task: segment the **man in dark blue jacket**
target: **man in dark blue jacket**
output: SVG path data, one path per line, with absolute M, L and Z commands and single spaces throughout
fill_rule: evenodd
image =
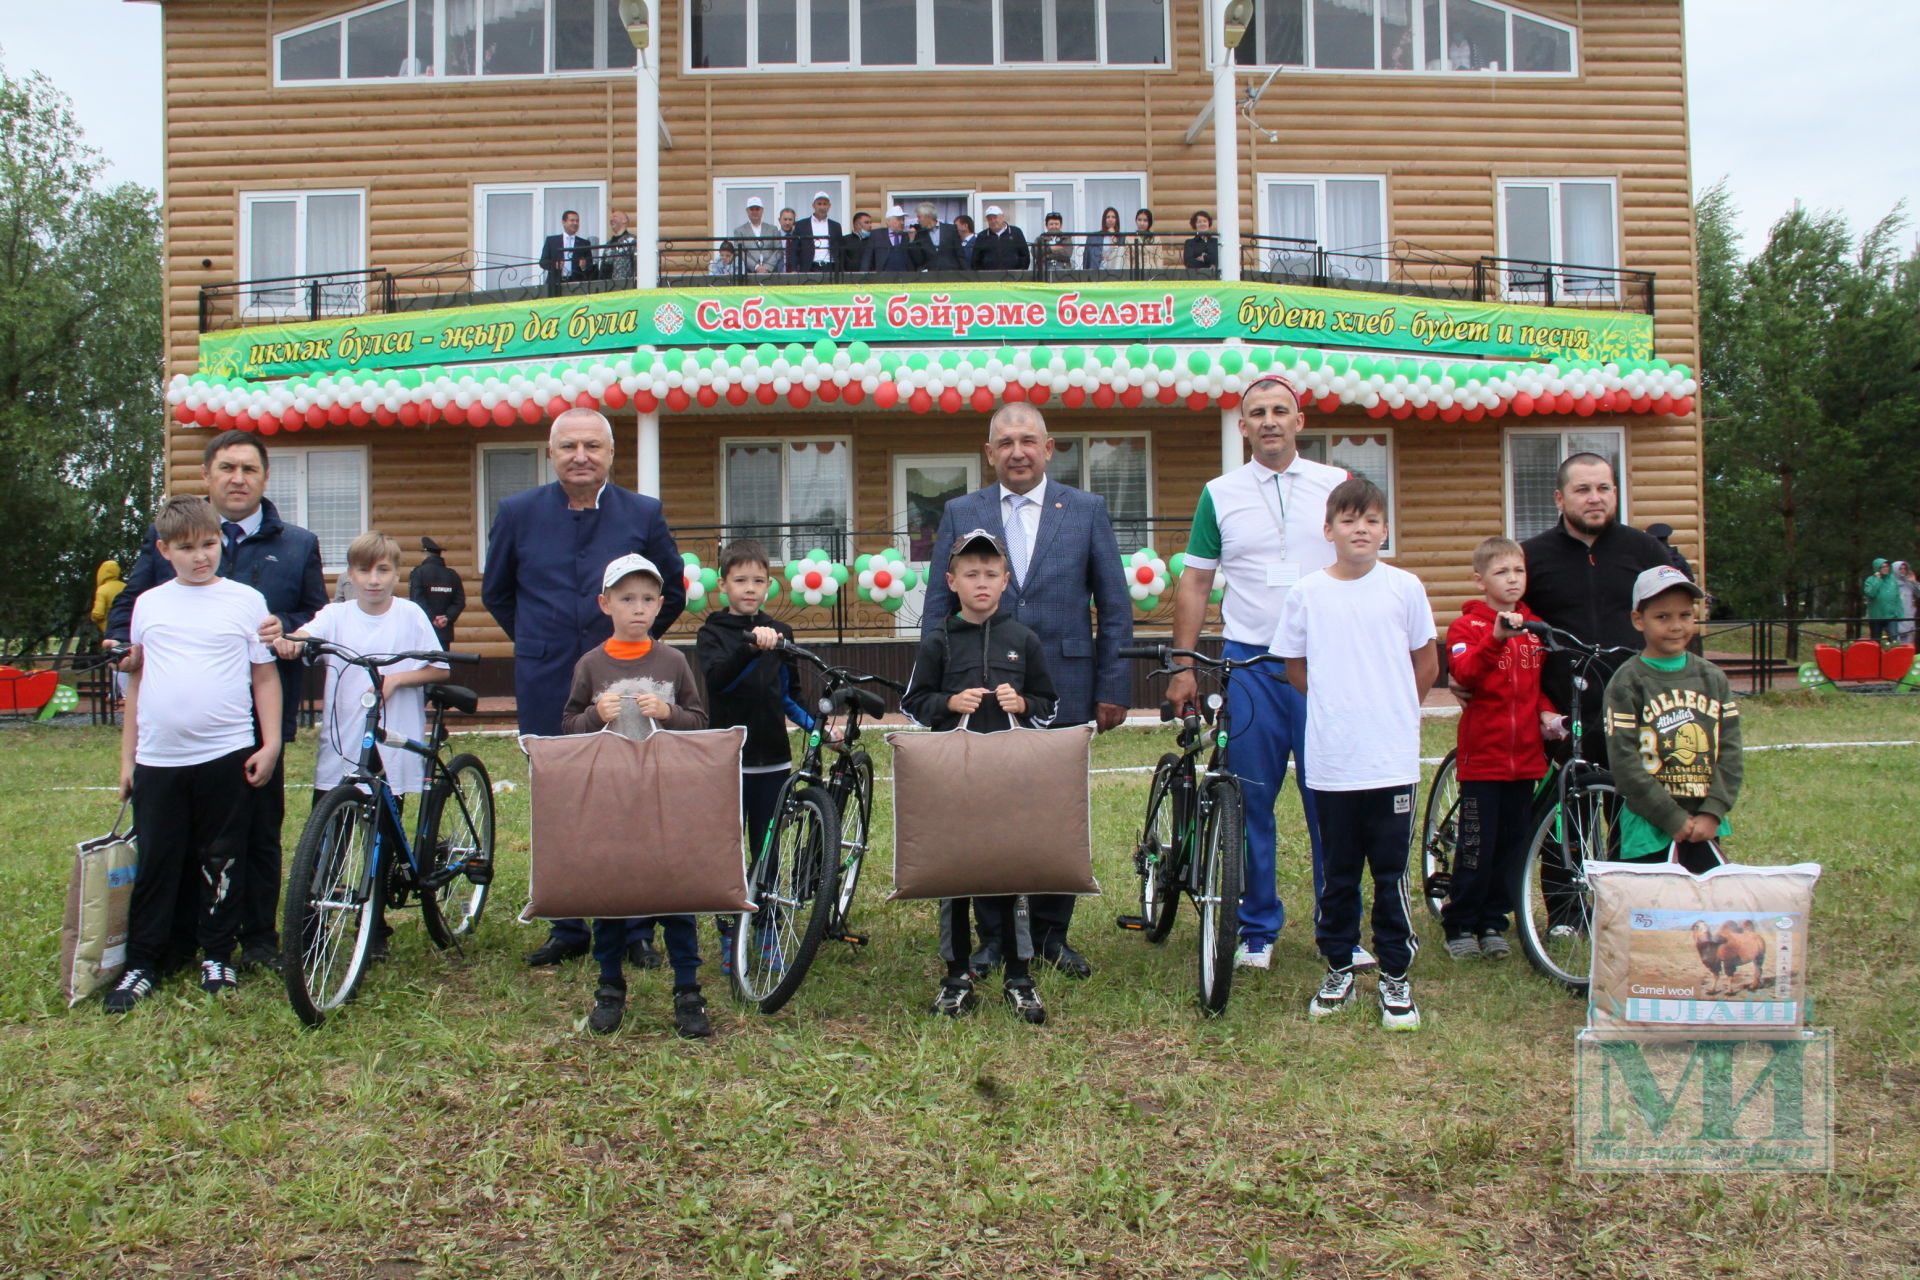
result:
M 514 677 L 519 731 L 524 734 L 557 735 L 577 659 L 612 635 L 611 620 L 597 606 L 604 569 L 621 554 L 638 553 L 666 570 L 662 605 L 650 632 L 658 639 L 684 611 L 684 580 L 677 570 L 682 561 L 657 499 L 609 483 L 615 443 L 608 420 L 596 411 L 576 408 L 559 415 L 551 426 L 548 453 L 558 480 L 504 499 L 489 534 L 482 589 L 483 603 L 514 645 Z M 530 965 L 549 965 L 586 952 L 591 941 L 584 920 L 554 920 L 547 942 L 528 956 Z
M 219 575 L 260 590 L 273 614 L 260 627 L 263 640 L 301 629 L 328 601 L 317 538 L 312 532 L 283 521 L 273 503 L 264 498 L 269 472 L 267 450 L 258 435 L 231 429 L 213 436 L 204 449 L 203 474 L 209 498 L 221 516 L 224 543 Z M 282 857 L 281 836 L 285 808 L 283 752 L 270 779 L 252 793 L 248 846 L 239 869 L 241 967 L 279 968 L 278 915 Z M 175 577 L 172 565 L 157 552 L 155 530 L 148 528 L 133 572 L 109 613 L 106 644 L 119 646 L 127 644 L 134 603 L 143 592 Z M 282 730 L 286 742 L 296 737 L 297 713 L 304 676 L 302 663 L 297 660 L 278 663 L 283 695 Z

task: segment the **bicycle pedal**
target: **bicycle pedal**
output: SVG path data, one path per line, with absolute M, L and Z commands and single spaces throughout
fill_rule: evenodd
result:
M 862 947 L 869 946 L 869 935 L 844 932 L 838 935 L 839 939 L 855 947 Z
M 1145 931 L 1147 923 L 1144 917 L 1136 915 L 1122 915 L 1116 917 L 1115 923 L 1118 928 L 1129 931 Z
M 464 873 L 471 884 L 478 886 L 485 886 L 490 885 L 493 877 L 493 864 L 491 860 L 470 862 L 464 869 Z

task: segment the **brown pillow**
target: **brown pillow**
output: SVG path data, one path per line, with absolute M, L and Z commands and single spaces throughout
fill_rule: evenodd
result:
M 1027 894 L 1099 894 L 1091 869 L 1090 748 L 1095 726 L 1084 724 L 1053 730 L 1014 729 L 986 734 L 960 730 L 931 733 L 890 733 L 885 736 L 894 753 L 895 900 Z
M 554 737 L 522 737 L 530 762 L 531 855 L 529 916 L 537 918 L 600 917 L 734 913 L 749 909 L 741 828 L 741 755 L 744 727 L 712 730 L 654 733 L 641 742 L 610 732 Z

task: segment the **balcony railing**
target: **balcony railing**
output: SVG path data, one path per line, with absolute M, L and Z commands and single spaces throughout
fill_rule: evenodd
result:
M 1653 313 L 1654 275 L 1650 272 L 1490 257 L 1468 259 L 1446 255 L 1404 242 L 1334 251 L 1304 239 L 1255 236 L 1242 239 L 1242 276 L 1248 280 L 1466 301 L 1521 302 L 1551 306 Z

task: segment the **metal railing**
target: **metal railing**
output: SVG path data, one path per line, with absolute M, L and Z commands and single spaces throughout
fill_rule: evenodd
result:
M 1843 647 L 1867 637 L 1870 629 L 1864 617 L 1783 619 L 1718 619 L 1702 624 L 1698 636 L 1704 655 L 1722 669 L 1739 692 L 1758 693 L 1799 687 L 1800 668 L 1816 660 L 1816 650 L 1821 644 Z
M 1093 256 L 1090 243 L 1096 232 L 1042 233 L 1028 242 L 1028 266 L 1011 270 L 973 270 L 969 267 L 888 271 L 864 269 L 867 241 L 845 236 L 832 266 L 802 267 L 807 249 L 776 238 L 677 237 L 659 242 L 659 276 L 662 287 L 710 287 L 730 285 L 779 286 L 814 284 L 852 285 L 874 283 L 990 281 L 1069 283 L 1218 279 L 1217 268 L 1188 269 L 1183 263 L 1184 238 L 1127 236 L 1110 252 L 1104 243 Z M 873 236 L 887 236 L 885 229 L 875 228 Z
M 1482 256 L 1476 263 L 1476 299 L 1535 303 L 1552 307 L 1628 311 L 1654 314 L 1654 276 L 1652 272 Z

